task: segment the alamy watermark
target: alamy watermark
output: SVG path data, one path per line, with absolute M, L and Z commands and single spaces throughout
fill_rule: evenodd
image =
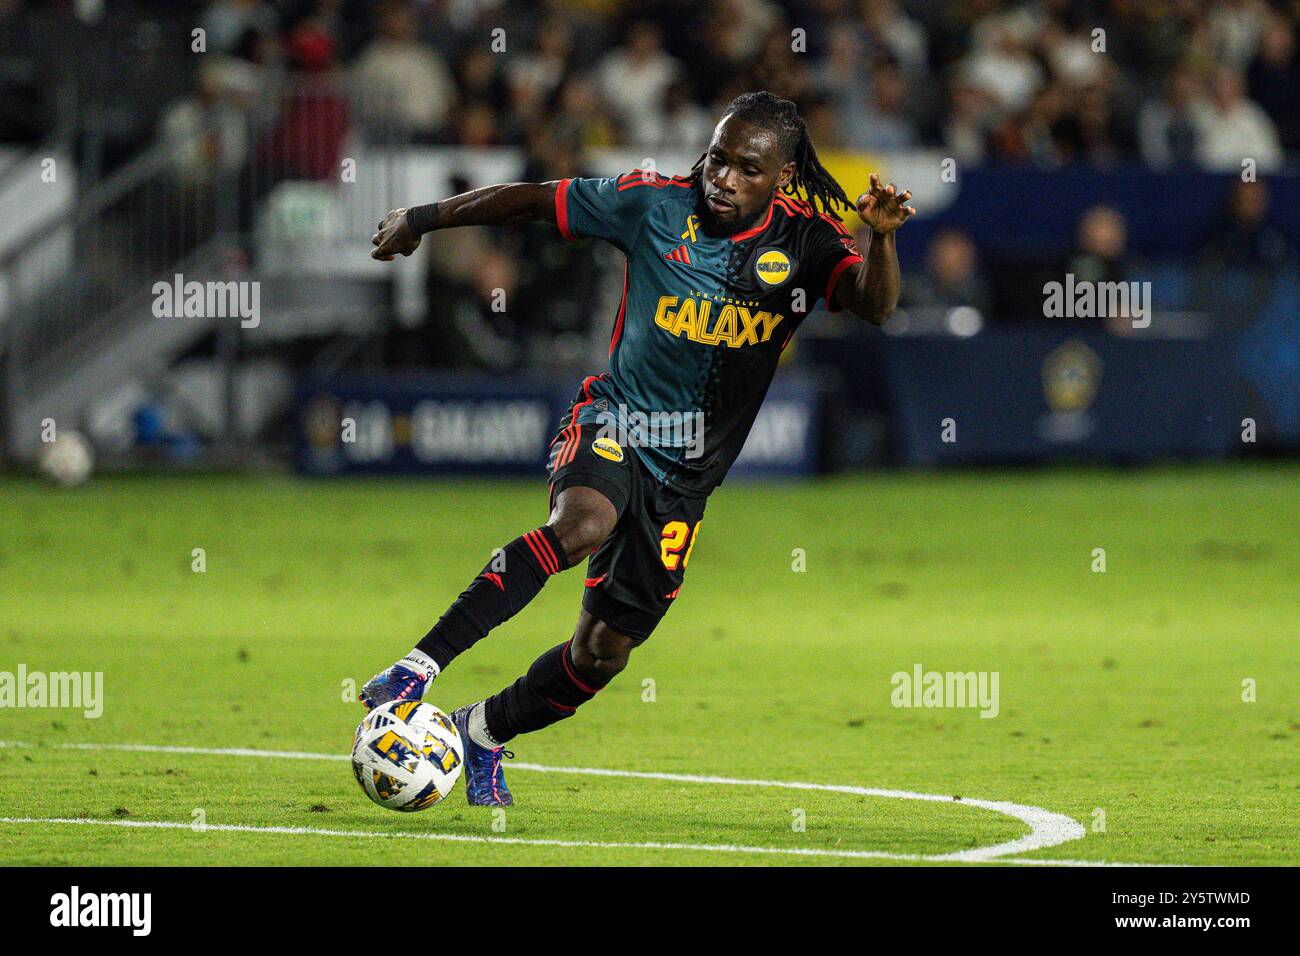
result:
M 51 910 L 49 921 L 52 927 L 122 927 L 132 929 L 132 935 L 139 937 L 151 935 L 152 894 L 148 892 L 108 893 L 83 892 L 74 884 L 67 893 L 56 893 L 50 897 Z
M 0 671 L 0 708 L 64 708 L 81 709 L 87 719 L 98 719 L 103 714 L 103 672 L 55 672 L 28 671 L 25 664 L 19 664 L 17 672 Z
M 602 439 L 611 440 L 621 447 L 686 448 L 686 459 L 701 458 L 704 448 L 704 413 L 700 411 L 634 411 L 620 403 L 616 412 L 610 409 L 600 410 L 597 415 L 598 430 L 597 441 Z
M 890 676 L 894 690 L 891 694 L 891 705 L 897 708 L 923 707 L 928 708 L 980 708 L 980 718 L 997 717 L 1000 708 L 999 699 L 1000 672 L 951 672 L 925 671 L 921 663 L 916 663 L 911 672 L 899 671 Z
M 1043 284 L 1044 301 L 1043 313 L 1046 318 L 1130 318 L 1134 328 L 1148 328 L 1151 322 L 1151 283 L 1147 281 L 1104 281 L 1076 280 L 1074 273 L 1067 273 L 1064 283 L 1054 281 Z
M 152 314 L 159 318 L 239 318 L 242 328 L 256 328 L 260 323 L 260 283 L 256 281 L 186 281 L 181 273 L 176 273 L 173 282 L 159 281 L 152 286 L 153 299 Z

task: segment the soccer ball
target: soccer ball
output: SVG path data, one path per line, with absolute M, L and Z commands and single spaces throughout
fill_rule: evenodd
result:
M 37 461 L 40 472 L 49 480 L 64 487 L 72 487 L 82 484 L 89 478 L 93 468 L 93 451 L 88 440 L 77 431 L 61 430 L 57 440 L 42 445 Z
M 434 806 L 451 792 L 462 771 L 464 747 L 459 733 L 449 716 L 434 706 L 424 702 L 398 700 L 376 707 L 362 721 L 355 734 L 352 752 L 352 764 L 355 777 L 369 798 L 382 807 L 400 811 L 418 811 Z

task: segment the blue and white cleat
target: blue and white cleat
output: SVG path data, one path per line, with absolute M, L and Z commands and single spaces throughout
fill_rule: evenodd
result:
M 451 717 L 461 737 L 464 750 L 464 768 L 465 786 L 468 803 L 475 806 L 513 806 L 513 798 L 506 784 L 503 768 L 503 758 L 514 756 L 503 747 L 486 748 L 474 743 L 468 732 L 468 717 L 473 704 L 456 710 Z
M 357 698 L 369 710 L 394 700 L 412 700 L 417 701 L 422 700 L 428 681 L 422 676 L 399 662 L 373 677 L 363 686 Z

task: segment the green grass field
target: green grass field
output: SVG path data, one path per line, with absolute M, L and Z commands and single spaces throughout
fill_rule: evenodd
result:
M 1026 822 L 969 801 L 1006 801 L 1062 814 L 1081 825 L 1082 837 L 1003 858 L 1198 864 L 1300 863 L 1297 583 L 1300 573 L 1294 465 L 1264 467 L 886 475 L 790 485 L 725 485 L 712 499 L 678 604 L 620 677 L 575 718 L 512 744 L 518 762 L 555 768 L 596 768 L 894 789 L 939 796 L 929 801 L 853 793 L 515 769 L 509 778 L 518 804 L 503 814 L 464 805 L 462 790 L 427 812 L 398 815 L 369 803 L 343 760 L 123 751 L 107 744 L 236 748 L 344 755 L 361 714 L 354 687 L 410 648 L 499 545 L 545 520 L 544 482 L 327 482 L 223 477 L 107 478 L 67 493 L 21 478 L 0 479 L 0 671 L 103 671 L 103 716 L 92 720 L 73 710 L 0 708 L 0 864 L 457 864 L 846 865 L 903 863 L 1005 843 L 1032 833 Z M 571 572 L 442 675 L 427 697 L 446 710 L 497 690 L 573 629 L 582 589 L 581 572 Z M 999 715 L 989 720 L 973 709 L 892 707 L 891 674 L 925 670 L 998 672 Z M 895 854 L 904 859 L 821 855 L 849 851 Z M 1106 572 L 1093 572 L 1093 549 L 1105 548 Z M 193 549 L 205 549 L 206 572 L 192 571 Z M 806 554 L 806 571 L 792 571 L 794 548 Z M 303 828 L 292 834 L 220 827 Z

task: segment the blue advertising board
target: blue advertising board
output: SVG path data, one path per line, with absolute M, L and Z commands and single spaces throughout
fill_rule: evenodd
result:
M 577 382 L 557 379 L 512 379 L 473 375 L 432 375 L 339 379 L 307 385 L 299 394 L 297 461 L 299 471 L 314 475 L 365 474 L 514 475 L 543 476 L 550 443 L 573 397 Z M 773 476 L 806 474 L 815 469 L 818 443 L 818 404 L 812 383 L 794 372 L 777 376 L 731 475 Z
M 970 338 L 917 336 L 889 340 L 885 349 L 888 391 L 903 460 L 915 464 L 1037 461 L 1064 458 L 1137 460 L 1168 456 L 1222 457 L 1239 441 L 1240 422 L 1232 391 L 1232 341 L 1223 336 L 1200 340 L 1123 339 L 1094 330 L 989 330 Z

